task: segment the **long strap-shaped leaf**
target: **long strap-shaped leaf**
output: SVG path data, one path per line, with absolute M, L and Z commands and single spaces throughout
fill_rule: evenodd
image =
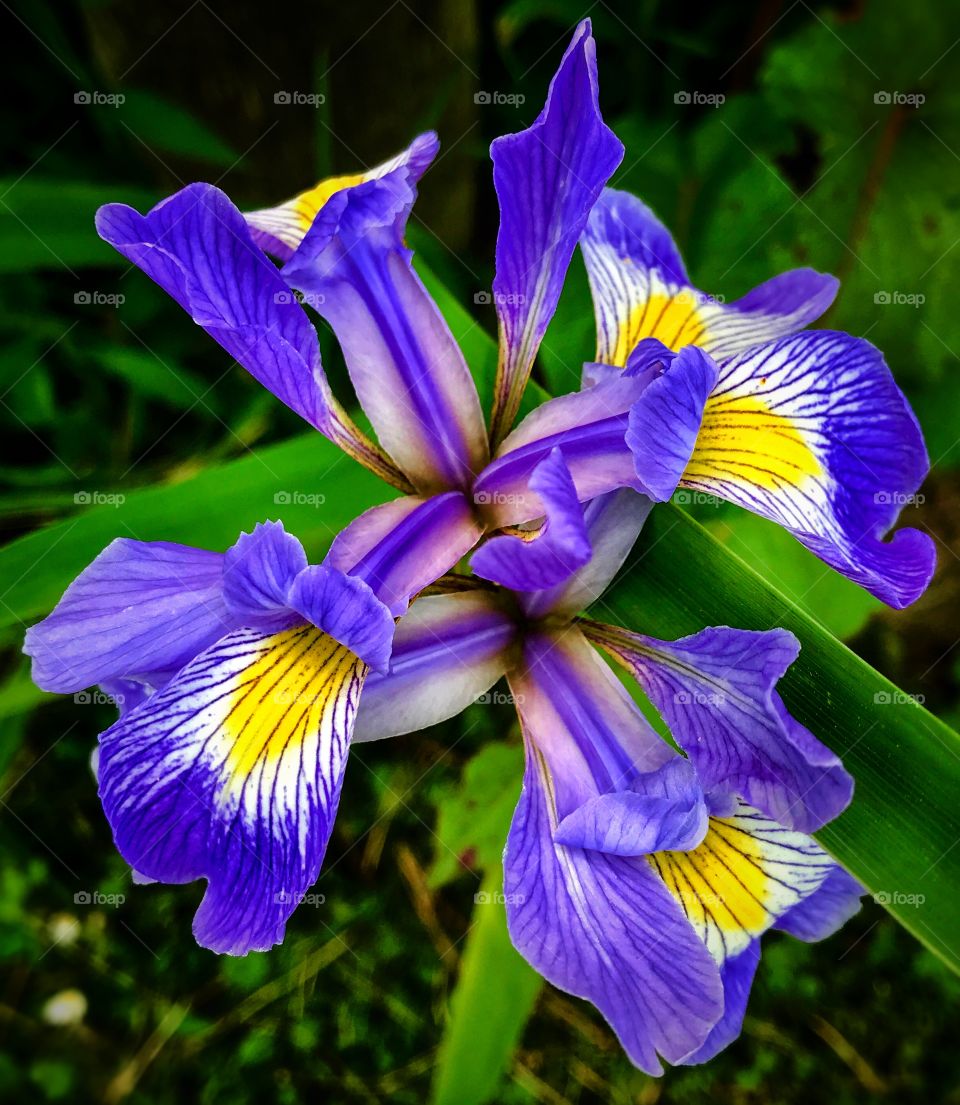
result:
M 433 1083 L 432 1105 L 482 1105 L 493 1100 L 501 1078 L 542 986 L 542 980 L 513 947 L 508 936 L 505 908 L 501 899 L 502 873 L 499 864 L 487 872 L 475 902 L 470 931 L 464 948 L 457 985 L 450 1003 L 450 1014 L 439 1053 Z
M 16 540 L 0 550 L 0 629 L 31 624 L 48 613 L 72 579 L 116 537 L 188 544 L 221 551 L 233 543 L 239 532 L 267 519 L 280 519 L 315 555 L 323 551 L 337 533 L 367 507 L 391 497 L 391 489 L 319 434 L 312 432 L 279 444 L 253 450 L 244 458 L 204 470 L 187 481 L 126 491 L 116 488 L 104 489 L 119 500 L 115 505 L 96 506 Z M 96 502 L 98 496 L 90 491 L 86 496 Z

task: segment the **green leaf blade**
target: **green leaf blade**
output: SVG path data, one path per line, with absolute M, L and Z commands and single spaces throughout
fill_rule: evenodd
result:
M 483 1105 L 494 1100 L 497 1088 L 542 986 L 542 979 L 522 958 L 510 942 L 501 887 L 501 872 L 499 866 L 489 870 L 475 899 L 473 918 L 447 1025 L 442 1042 L 434 1082 L 432 1105 Z

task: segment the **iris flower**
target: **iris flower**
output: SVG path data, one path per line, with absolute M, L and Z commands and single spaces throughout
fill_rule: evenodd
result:
M 116 539 L 70 586 L 50 617 L 28 631 L 25 649 L 33 658 L 33 676 L 38 685 L 62 691 L 98 684 L 121 705 L 121 718 L 100 736 L 98 770 L 101 800 L 119 850 L 140 878 L 172 884 L 206 878 L 209 885 L 193 924 L 197 942 L 216 951 L 240 954 L 281 941 L 286 920 L 318 875 L 336 811 L 357 706 L 366 671 L 387 665 L 395 618 L 364 580 L 325 566 L 308 566 L 303 547 L 276 522 L 244 535 L 223 554 L 171 544 Z
M 623 147 L 599 116 L 594 41 L 585 22 L 577 30 L 550 87 L 545 107 L 530 129 L 495 140 L 491 152 L 501 211 L 493 289 L 501 333 L 499 370 L 489 432 L 472 377 L 454 336 L 414 268 L 403 237 L 421 176 L 439 149 L 435 134 L 422 134 L 398 157 L 363 173 L 329 180 L 277 207 L 243 216 L 224 194 L 210 185 L 192 184 L 143 215 L 123 205 L 108 205 L 97 214 L 99 234 L 167 291 L 230 355 L 294 411 L 404 495 L 366 512 L 338 538 L 327 562 L 341 571 L 379 577 L 381 597 L 398 616 L 411 596 L 456 564 L 486 533 L 504 526 L 529 523 L 542 514 L 535 497 L 520 495 L 517 485 L 550 450 L 551 426 L 522 424 L 501 443 L 515 417 L 547 324 L 555 311 L 564 276 L 593 204 L 623 155 Z M 624 473 L 610 464 L 603 438 L 614 428 L 622 450 L 629 404 L 640 394 L 636 385 L 613 382 L 594 396 L 575 397 L 564 424 L 568 447 L 582 453 L 576 472 L 583 497 L 619 487 Z M 332 394 L 322 368 L 317 334 L 303 304 L 314 307 L 338 338 L 358 401 L 378 440 L 367 437 Z M 283 263 L 279 271 L 264 250 Z
M 244 215 L 215 187 L 191 184 L 144 215 L 115 204 L 98 213 L 98 232 L 170 294 L 240 364 L 309 423 L 402 494 L 366 512 L 337 536 L 322 565 L 310 565 L 301 544 L 278 523 L 263 523 L 224 552 L 117 539 L 71 584 L 53 613 L 26 636 L 37 684 L 64 693 L 98 683 L 119 700 L 122 716 L 100 738 L 99 789 L 119 850 L 141 877 L 172 883 L 208 880 L 193 931 L 205 947 L 236 954 L 271 947 L 320 869 L 336 811 L 350 742 L 414 731 L 454 715 L 506 673 L 516 698 L 527 752 L 524 788 L 508 839 L 505 882 L 511 935 L 520 951 L 553 983 L 593 1001 L 614 1027 L 633 1062 L 647 1070 L 706 1059 L 738 1034 L 763 932 L 776 925 L 805 939 L 820 938 L 855 910 L 860 889 L 809 836 L 848 804 L 853 784 L 836 757 L 786 712 L 775 687 L 799 647 L 789 633 L 714 628 L 668 643 L 583 618 L 622 564 L 652 504 L 684 485 L 721 495 L 782 523 L 825 560 L 897 606 L 915 598 L 933 570 L 930 542 L 915 530 L 881 541 L 927 465 L 916 423 L 875 349 L 842 333 L 798 332 L 828 306 L 834 281 L 805 269 L 779 277 L 726 307 L 692 290 L 668 235 L 640 202 L 604 188 L 624 152 L 599 115 L 594 44 L 587 21 L 578 27 L 535 124 L 491 147 L 501 215 L 494 285 L 501 350 L 489 426 L 461 350 L 414 268 L 403 236 L 420 177 L 438 150 L 434 135 L 422 135 L 396 158 L 362 174 L 325 181 L 282 205 Z M 512 428 L 576 243 L 582 244 L 599 317 L 600 345 L 580 392 L 547 401 Z M 316 309 L 337 335 L 359 403 L 378 440 L 365 434 L 331 393 L 305 304 Z M 658 737 L 598 649 L 632 677 L 660 713 L 677 747 Z M 472 551 L 472 578 L 451 572 Z
M 632 1061 L 650 1074 L 662 1072 L 658 1054 L 673 1064 L 705 1062 L 739 1034 L 763 933 L 774 926 L 808 941 L 825 937 L 858 910 L 862 889 L 809 835 L 847 806 L 853 783 L 835 755 L 787 713 L 775 686 L 799 650 L 790 632 L 714 628 L 668 643 L 577 616 L 597 601 L 627 555 L 652 504 L 628 489 L 598 498 L 582 508 L 558 449 L 536 472 L 554 535 L 548 551 L 516 536 L 498 537 L 485 546 L 501 577 L 527 581 L 547 556 L 578 566 L 562 584 L 539 590 L 486 589 L 463 581 L 461 592 L 421 597 L 398 626 L 389 673 L 370 675 L 360 709 L 355 739 L 381 739 L 442 721 L 505 675 L 522 724 L 526 764 L 522 791 L 504 854 L 504 890 L 510 936 L 517 949 L 550 983 L 593 1002 L 611 1024 Z M 668 726 L 676 749 L 656 733 L 598 648 L 638 684 Z M 583 544 L 593 547 L 590 560 L 579 562 Z
M 641 392 L 636 382 L 616 380 L 563 402 L 554 414 L 526 419 L 502 444 L 486 430 L 472 377 L 448 326 L 414 270 L 402 237 L 420 176 L 437 151 L 436 137 L 424 134 L 395 159 L 358 177 L 330 180 L 281 207 L 243 217 L 224 194 L 208 185 L 190 185 L 144 215 L 120 204 L 98 212 L 98 232 L 163 288 L 224 348 L 294 411 L 405 494 L 367 512 L 338 535 L 322 565 L 309 565 L 301 544 L 274 522 L 258 526 L 223 554 L 166 543 L 116 540 L 74 581 L 50 616 L 29 631 L 25 645 L 38 686 L 66 694 L 97 683 L 123 701 L 122 719 L 101 737 L 100 792 L 120 851 L 142 876 L 169 883 L 205 878 L 209 887 L 194 924 L 198 941 L 218 951 L 239 953 L 276 944 L 301 894 L 317 877 L 338 801 L 346 755 L 366 674 L 387 666 L 395 624 L 414 595 L 440 578 L 490 530 L 542 520 L 545 505 L 526 479 L 550 452 L 560 424 L 583 497 L 620 486 L 628 410 Z M 540 116 L 527 131 L 498 140 L 491 151 L 502 214 L 495 285 L 502 339 L 492 426 L 511 425 L 569 262 L 592 206 L 624 151 L 598 114 L 594 42 L 584 22 L 564 56 Z M 379 443 L 362 432 L 331 393 L 321 366 L 317 334 L 293 288 L 316 305 L 340 341 L 355 390 Z M 608 457 L 611 439 L 619 439 L 616 465 Z M 260 245 L 286 262 L 279 271 Z
M 866 341 L 838 331 L 798 331 L 821 316 L 836 296 L 838 281 L 808 268 L 780 274 L 731 304 L 721 303 L 692 286 L 671 235 L 639 198 L 607 188 L 591 212 L 581 243 L 596 310 L 598 365 L 587 370 L 591 380 L 606 380 L 656 360 L 656 351 L 701 349 L 703 358 L 680 358 L 647 389 L 643 400 L 631 411 L 628 436 L 639 484 L 656 502 L 668 499 L 679 486 L 730 501 L 780 524 L 825 562 L 897 609 L 912 603 L 927 587 L 936 564 L 933 538 L 915 529 L 900 529 L 890 541 L 883 540 L 926 476 L 929 464 L 919 424 L 878 350 Z

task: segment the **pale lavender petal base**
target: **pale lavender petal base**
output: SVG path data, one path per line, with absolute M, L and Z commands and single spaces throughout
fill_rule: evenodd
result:
M 448 595 L 430 596 L 416 600 L 397 626 L 389 672 L 385 674 L 371 673 L 365 684 L 357 718 L 354 741 L 369 741 L 416 731 L 455 716 L 489 690 L 507 670 L 516 651 L 517 627 L 508 606 L 496 595 L 480 590 Z
M 548 615 L 557 616 L 578 614 L 600 598 L 626 560 L 653 505 L 651 500 L 627 488 L 592 499 L 583 506 L 584 522 L 592 550 L 592 557 L 567 580 L 551 589 L 520 596 L 521 605 L 529 619 L 534 620 Z

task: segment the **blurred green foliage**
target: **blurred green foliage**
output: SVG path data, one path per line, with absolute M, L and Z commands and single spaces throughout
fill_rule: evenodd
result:
M 523 978 L 496 930 L 496 908 L 473 897 L 490 891 L 520 774 L 512 707 L 493 699 L 445 727 L 354 752 L 318 902 L 295 913 L 286 944 L 269 955 L 222 961 L 195 947 L 188 933 L 201 888 L 135 887 L 112 847 L 87 761 L 97 732 L 112 721 L 107 705 L 54 700 L 31 687 L 17 652 L 23 628 L 50 607 L 79 550 L 119 535 L 202 541 L 222 520 L 210 495 L 192 517 L 171 490 L 190 476 L 216 489 L 219 462 L 245 457 L 235 473 L 250 497 L 237 529 L 270 514 L 276 488 L 305 448 L 316 453 L 316 503 L 298 507 L 297 528 L 315 553 L 370 488 L 265 392 L 92 233 L 93 211 L 109 199 L 145 208 L 189 179 L 217 181 L 243 206 L 271 203 L 329 173 L 392 154 L 421 126 L 438 126 L 447 152 L 426 181 L 411 238 L 467 311 L 459 328 L 469 346 L 470 314 L 492 332 L 493 310 L 473 301 L 490 283 L 497 216 L 485 148 L 497 134 L 522 128 L 535 116 L 565 37 L 587 5 L 560 0 L 476 5 L 460 0 L 349 9 L 323 2 L 288 20 L 257 4 L 14 3 L 5 66 L 18 94 L 1 101 L 4 182 L 0 186 L 0 416 L 6 452 L 0 467 L 0 521 L 7 541 L 49 524 L 62 542 L 21 543 L 4 584 L 0 838 L 6 859 L 0 874 L 0 1098 L 79 1102 L 424 1102 L 435 1085 L 438 1050 L 460 964 L 489 1004 L 474 1027 L 480 1035 L 503 1021 L 496 999 L 537 1001 L 494 1100 L 518 1103 L 960 1101 L 953 1051 L 960 983 L 875 905 L 822 946 L 769 938 L 743 1038 L 713 1063 L 652 1080 L 632 1070 L 591 1008 Z M 641 193 L 673 230 L 700 287 L 732 299 L 786 266 L 809 264 L 841 275 L 845 287 L 827 321 L 881 345 L 919 413 L 935 467 L 911 523 L 927 526 L 942 543 L 941 569 L 929 595 L 913 610 L 894 616 L 833 575 L 777 530 L 738 512 L 691 506 L 708 528 L 865 657 L 953 723 L 960 719 L 959 667 L 951 660 L 960 601 L 954 474 L 958 453 L 960 316 L 951 303 L 960 272 L 960 106 L 955 78 L 960 10 L 933 0 L 812 5 L 768 0 L 695 9 L 648 1 L 593 6 L 604 111 L 628 147 L 616 184 Z M 577 261 L 538 370 L 553 391 L 578 387 L 581 363 L 592 356 L 592 317 L 582 268 Z M 85 508 L 99 496 L 128 496 L 119 523 Z M 292 88 L 324 95 L 318 108 L 281 106 L 274 96 Z M 347 388 L 336 349 L 324 335 L 324 358 L 337 389 Z M 526 97 L 521 105 L 474 103 L 483 88 Z M 488 991 L 471 927 L 489 933 Z

